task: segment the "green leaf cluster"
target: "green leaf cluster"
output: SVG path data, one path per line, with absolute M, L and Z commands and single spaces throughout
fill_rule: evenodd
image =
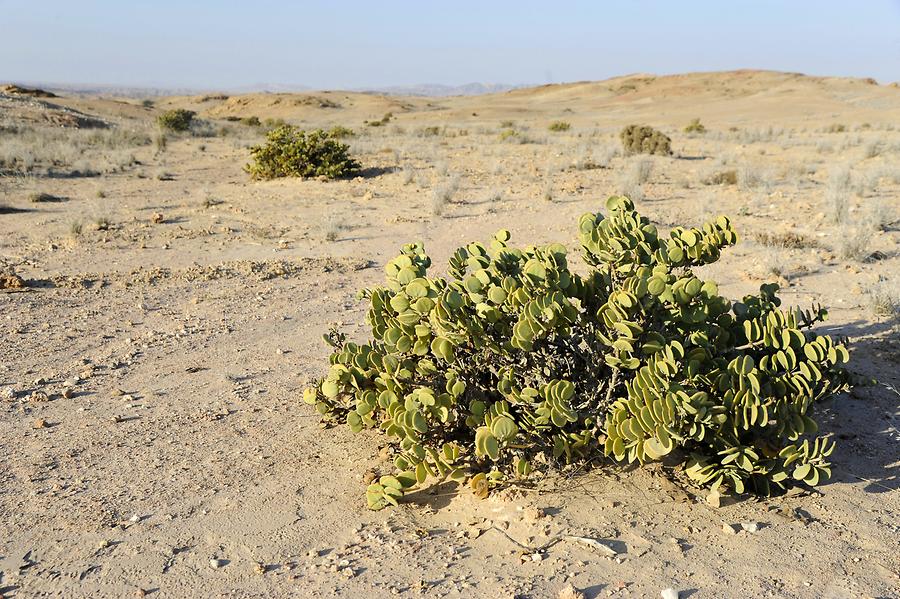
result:
M 363 290 L 372 339 L 361 345 L 334 333 L 326 338 L 335 348 L 327 375 L 303 395 L 327 419 L 344 422 L 353 430 L 381 429 L 393 445 L 395 471 L 369 486 L 366 496 L 373 510 L 394 504 L 405 492 L 439 480 L 468 481 L 477 495 L 484 496 L 493 487 L 529 477 L 535 471 L 588 461 L 602 454 L 620 462 L 674 461 L 691 482 L 725 492 L 776 494 L 794 480 L 813 485 L 828 477 L 832 442 L 820 437 L 810 413 L 814 403 L 848 386 L 846 347 L 810 329 L 826 317 L 825 310 L 781 310 L 776 285 L 763 285 L 758 293 L 733 302 L 718 294 L 716 283 L 697 277 L 694 269 L 714 262 L 738 238 L 728 218 L 721 216 L 699 228 L 676 227 L 664 235 L 626 199 L 619 196 L 607 200 L 607 213 L 584 214 L 579 221 L 578 234 L 587 271 L 581 275 L 569 269 L 567 251 L 561 244 L 512 248 L 509 231 L 499 231 L 488 244 L 470 243 L 450 256 L 447 277 L 429 276 L 431 261 L 420 243 L 406 245 L 385 267 L 385 286 Z
M 268 132 L 265 143 L 250 148 L 252 162 L 244 168 L 254 179 L 271 179 L 281 177 L 316 177 L 320 176 L 330 179 L 346 176 L 359 169 L 359 165 L 350 155 L 349 146 L 339 140 L 348 130 L 343 129 L 303 131 L 291 125 L 284 124 Z

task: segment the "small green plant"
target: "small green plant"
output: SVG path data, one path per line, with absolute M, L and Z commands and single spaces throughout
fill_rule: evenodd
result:
M 157 118 L 157 123 L 161 129 L 174 132 L 184 132 L 189 130 L 196 114 L 195 112 L 183 109 L 172 109 L 160 114 Z
M 508 128 L 510 129 L 505 129 L 500 132 L 499 139 L 502 141 L 507 141 L 511 139 L 518 139 L 520 136 L 519 132 L 514 129 Z
M 669 137 L 662 133 L 648 126 L 630 125 L 621 130 L 620 139 L 626 154 L 646 153 L 648 154 L 669 155 L 672 153 L 671 148 L 671 141 Z
M 332 127 L 328 130 L 328 134 L 332 137 L 336 139 L 341 139 L 355 137 L 356 133 L 351 129 L 340 125 L 337 125 Z
M 387 112 L 380 120 L 374 121 L 364 121 L 364 123 L 371 127 L 379 127 L 387 125 L 391 120 L 393 118 L 393 114 L 391 112 Z
M 290 125 L 283 125 L 269 132 L 264 144 L 251 147 L 252 162 L 244 167 L 253 179 L 270 179 L 289 176 L 298 177 L 312 177 L 321 176 L 331 179 L 343 177 L 359 169 L 359 164 L 349 155 L 349 147 L 322 129 L 307 132 Z
M 564 132 L 570 130 L 571 124 L 567 122 L 563 121 L 554 121 L 549 125 L 548 129 L 553 132 Z
M 706 132 L 706 128 L 701 122 L 699 118 L 695 118 L 684 128 L 684 132 L 690 134 L 701 134 Z
M 359 293 L 367 302 L 371 339 L 359 345 L 334 329 L 324 338 L 334 349 L 327 375 L 304 392 L 304 398 L 329 422 L 343 422 L 353 431 L 378 428 L 389 438 L 394 467 L 366 488 L 367 504 L 373 510 L 396 504 L 405 493 L 445 479 L 468 483 L 477 496 L 551 468 L 582 465 L 604 455 L 618 462 L 643 463 L 665 459 L 678 464 L 689 482 L 721 492 L 777 494 L 794 481 L 813 485 L 830 476 L 831 439 L 816 436 L 817 425 L 810 415 L 815 403 L 849 386 L 846 347 L 810 329 L 827 315 L 822 308 L 781 310 L 777 284 L 763 284 L 758 293 L 733 302 L 720 295 L 715 282 L 699 279 L 693 270 L 716 261 L 722 250 L 738 241 L 729 219 L 721 216 L 699 228 L 676 227 L 664 236 L 622 196 L 607 200 L 608 215 L 587 213 L 577 223 L 586 273 L 570 270 L 564 245 L 512 247 L 509 231 L 499 231 L 488 245 L 472 242 L 451 255 L 447 277 L 429 276 L 431 260 L 420 243 L 406 245 L 386 266 L 386 284 Z
M 262 123 L 258 117 L 254 116 L 245 117 L 240 119 L 240 121 L 243 125 L 251 127 L 261 127 Z

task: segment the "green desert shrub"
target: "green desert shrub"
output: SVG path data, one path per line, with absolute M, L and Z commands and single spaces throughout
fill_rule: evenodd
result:
M 847 348 L 810 329 L 827 315 L 824 310 L 781 310 L 777 284 L 762 285 L 758 293 L 733 302 L 720 295 L 713 281 L 699 279 L 693 270 L 716 261 L 722 250 L 738 241 L 729 219 L 722 216 L 700 228 L 677 227 L 665 236 L 623 196 L 607 200 L 608 215 L 585 213 L 577 224 L 586 274 L 571 271 L 564 245 L 512 247 L 508 230 L 498 232 L 488 245 L 473 242 L 451 255 L 447 277 L 428 275 L 432 263 L 421 244 L 409 244 L 386 267 L 386 284 L 359 293 L 367 302 L 371 339 L 358 345 L 334 329 L 325 338 L 334 348 L 327 375 L 303 393 L 327 421 L 346 423 L 352 431 L 378 428 L 389 438 L 394 468 L 367 487 L 366 496 L 372 510 L 394 503 L 407 492 L 446 479 L 468 483 L 478 496 L 551 468 L 584 465 L 604 455 L 616 461 L 641 464 L 666 458 L 692 483 L 722 492 L 777 494 L 794 481 L 815 484 L 829 476 L 832 441 L 816 436 L 817 426 L 810 414 L 815 403 L 849 386 Z
M 694 133 L 701 134 L 706 132 L 706 128 L 701 122 L 699 118 L 695 118 L 684 128 L 684 132 L 690 134 Z
M 244 168 L 255 179 L 270 179 L 289 176 L 298 177 L 310 177 L 323 176 L 330 179 L 346 176 L 358 169 L 360 165 L 349 155 L 349 147 L 330 133 L 319 129 L 307 132 L 290 125 L 283 125 L 267 133 L 265 143 L 250 148 L 253 161 Z
M 553 132 L 564 132 L 570 130 L 571 124 L 567 122 L 563 121 L 555 121 L 549 125 L 548 129 Z
M 393 117 L 393 113 L 387 112 L 380 120 L 374 121 L 364 121 L 364 123 L 371 127 L 378 127 L 387 125 Z
M 630 154 L 641 153 L 664 155 L 671 155 L 671 142 L 670 138 L 661 132 L 647 126 L 633 125 L 629 125 L 620 132 L 620 138 L 625 152 Z
M 188 131 L 190 128 L 196 113 L 192 111 L 183 109 L 172 109 L 160 114 L 156 120 L 161 129 L 177 132 L 181 132 Z
M 332 137 L 338 139 L 348 138 L 353 137 L 356 135 L 353 129 L 339 125 L 335 125 L 328 130 L 328 134 Z

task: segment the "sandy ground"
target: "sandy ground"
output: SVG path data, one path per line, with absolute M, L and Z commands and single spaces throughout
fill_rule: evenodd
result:
M 340 92 L 223 98 L 170 98 L 147 108 L 132 100 L 67 98 L 32 100 L 0 95 L 0 126 L 38 126 L 46 114 L 82 114 L 154 137 L 153 116 L 170 105 L 195 109 L 226 135 L 169 137 L 164 149 L 144 142 L 113 152 L 90 146 L 49 172 L 40 162 L 53 146 L 0 134 L 0 151 L 36 154 L 29 176 L 8 168 L 0 182 L 0 269 L 20 276 L 28 287 L 0 291 L 0 596 L 202 597 L 553 597 L 569 583 L 589 597 L 653 597 L 671 587 L 683 597 L 900 597 L 900 393 L 900 340 L 889 313 L 900 281 L 900 130 L 900 89 L 859 81 L 749 72 L 658 78 L 637 77 L 468 98 L 390 98 Z M 383 264 L 407 241 L 423 239 L 440 271 L 456 245 L 508 228 L 520 244 L 561 241 L 576 253 L 576 218 L 626 188 L 638 196 L 637 206 L 663 228 L 730 214 L 743 240 L 707 271 L 732 298 L 754 290 L 765 280 L 778 280 L 790 304 L 822 303 L 832 316 L 822 329 L 851 339 L 853 371 L 880 381 L 819 406 L 823 430 L 839 439 L 831 482 L 772 500 L 742 498 L 716 508 L 670 482 L 658 469 L 597 468 L 574 476 L 547 476 L 536 488 L 497 494 L 483 501 L 448 484 L 411 496 L 398 508 L 372 513 L 365 508 L 363 476 L 384 466 L 379 435 L 321 428 L 315 413 L 299 400 L 306 378 L 322 374 L 328 351 L 320 336 L 335 322 L 357 339 L 365 337 L 364 312 L 354 293 L 381 280 Z M 367 169 L 361 178 L 331 182 L 310 180 L 250 181 L 241 169 L 262 133 L 223 117 L 255 115 L 309 126 L 343 124 L 362 134 L 348 141 Z M 618 129 L 632 121 L 655 125 L 672 136 L 676 156 L 651 159 L 616 156 Z M 849 168 L 846 214 L 834 219 L 830 179 Z M 735 169 L 739 185 L 703 185 L 708 175 Z M 864 227 L 870 234 L 854 258 L 841 248 Z M 681 131 L 693 116 L 702 118 L 708 133 L 688 136 Z M 395 116 L 383 128 L 362 125 L 388 112 Z M 635 183 L 639 161 L 648 160 L 649 180 Z M 433 206 L 446 189 L 455 189 L 439 216 Z M 555 119 L 573 124 L 565 133 L 547 131 Z M 29 202 L 35 192 L 53 193 L 57 201 Z M 531 143 L 500 138 L 505 128 Z M 599 539 L 605 549 L 572 538 Z M 77 177 L 75 168 L 102 173 Z

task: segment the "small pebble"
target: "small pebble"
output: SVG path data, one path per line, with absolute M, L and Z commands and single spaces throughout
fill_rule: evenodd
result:
M 752 521 L 741 522 L 741 528 L 749 533 L 756 533 L 760 528 L 760 523 Z
M 29 402 L 40 403 L 47 402 L 49 401 L 49 397 L 45 392 L 41 391 L 33 391 L 29 396 Z
M 210 566 L 217 569 L 223 567 L 229 563 L 227 559 L 215 558 L 210 560 Z
M 662 599 L 679 599 L 679 592 L 672 588 L 667 588 L 660 592 Z

